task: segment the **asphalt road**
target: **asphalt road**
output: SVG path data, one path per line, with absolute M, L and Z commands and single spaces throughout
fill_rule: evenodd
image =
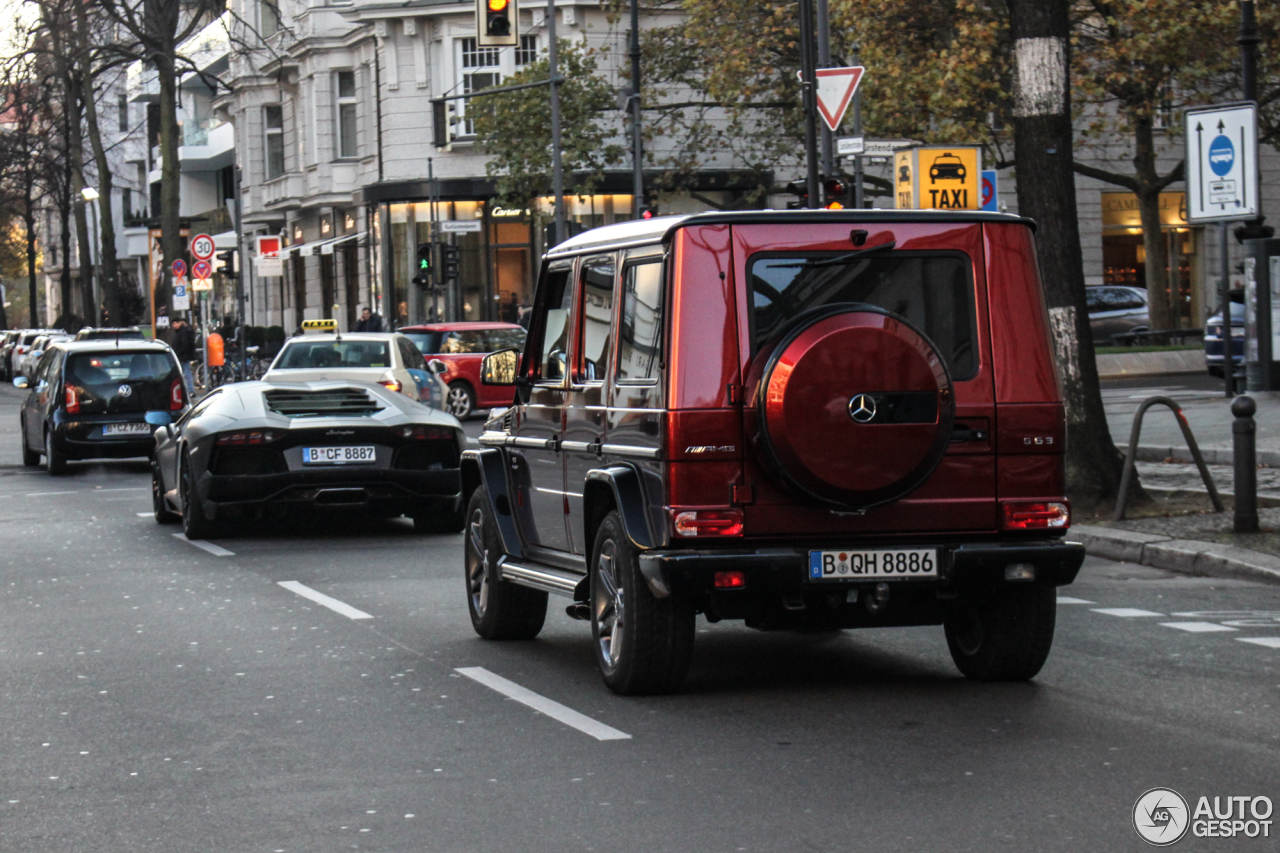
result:
M 140 463 L 83 464 L 56 480 L 18 464 L 17 392 L 0 388 L 0 549 L 0 655 L 5 726 L 0 758 L 0 849 L 7 851 L 220 851 L 840 851 L 1147 850 L 1130 825 L 1133 802 L 1150 787 L 1169 786 L 1187 796 L 1265 795 L 1279 801 L 1280 588 L 1178 575 L 1091 558 L 1077 584 L 1062 591 L 1055 651 L 1034 683 L 1006 685 L 971 684 L 952 668 L 940 627 L 820 635 L 762 634 L 733 623 L 700 624 L 694 669 L 682 694 L 629 700 L 611 695 L 596 673 L 586 624 L 569 620 L 555 597 L 544 633 L 533 642 L 489 643 L 474 636 L 465 611 L 460 536 L 415 536 L 407 522 L 341 522 L 262 531 L 197 547 L 150 519 L 147 469 Z M 542 714 L 484 684 L 496 675 L 582 716 L 545 706 Z M 1183 839 L 1179 849 L 1275 850 L 1273 839 Z M 334 610 L 304 596 L 314 591 L 330 597 Z

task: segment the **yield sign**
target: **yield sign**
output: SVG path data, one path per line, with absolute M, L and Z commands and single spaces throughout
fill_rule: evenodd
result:
M 830 130 L 836 131 L 858 86 L 865 69 L 862 66 L 816 69 L 816 95 L 819 112 Z

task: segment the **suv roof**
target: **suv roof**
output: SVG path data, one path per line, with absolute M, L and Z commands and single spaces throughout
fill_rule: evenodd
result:
M 642 245 L 668 241 L 676 229 L 694 225 L 719 224 L 740 224 L 867 223 L 977 223 L 984 222 L 1025 224 L 1034 230 L 1035 224 L 1031 219 L 1011 214 L 976 211 L 942 211 L 845 209 L 841 210 L 773 210 L 722 212 L 717 211 L 688 215 L 674 215 L 642 220 L 634 220 L 595 228 L 562 242 L 548 251 L 547 257 L 570 256 L 608 246 L 624 247 Z

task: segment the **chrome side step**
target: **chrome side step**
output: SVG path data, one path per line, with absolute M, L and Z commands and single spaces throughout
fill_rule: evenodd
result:
M 554 594 L 575 597 L 576 588 L 586 580 L 586 576 L 556 569 L 542 565 L 516 564 L 506 557 L 499 560 L 499 570 L 501 578 L 516 584 L 546 591 Z

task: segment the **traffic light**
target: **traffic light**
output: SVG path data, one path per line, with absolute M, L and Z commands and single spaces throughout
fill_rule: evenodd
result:
M 646 206 L 640 208 L 640 214 L 641 218 L 647 220 L 659 215 L 658 207 L 654 206 Z
M 823 182 L 825 205 L 827 209 L 843 209 L 849 206 L 849 194 L 850 184 L 846 179 L 837 176 L 826 178 Z
M 787 209 L 802 209 L 808 207 L 808 195 L 807 180 L 801 179 L 790 182 L 787 186 L 787 192 L 798 196 L 798 202 L 788 202 Z
M 460 275 L 460 251 L 458 246 L 446 243 L 441 245 L 441 265 L 442 280 L 447 282 L 456 281 Z
M 518 18 L 517 0 L 477 0 L 477 41 L 480 46 L 512 46 L 518 44 L 517 22 Z
M 417 245 L 417 264 L 412 282 L 420 286 L 431 286 L 434 282 L 434 242 L 424 242 Z
M 228 250 L 223 252 L 217 253 L 215 267 L 217 269 L 230 278 L 234 278 L 237 274 L 235 264 L 236 250 Z
M 460 120 L 458 113 L 458 100 L 447 100 L 443 98 L 431 99 L 432 111 L 432 121 L 433 143 L 436 148 L 445 148 L 452 142 L 456 134 L 456 128 Z

